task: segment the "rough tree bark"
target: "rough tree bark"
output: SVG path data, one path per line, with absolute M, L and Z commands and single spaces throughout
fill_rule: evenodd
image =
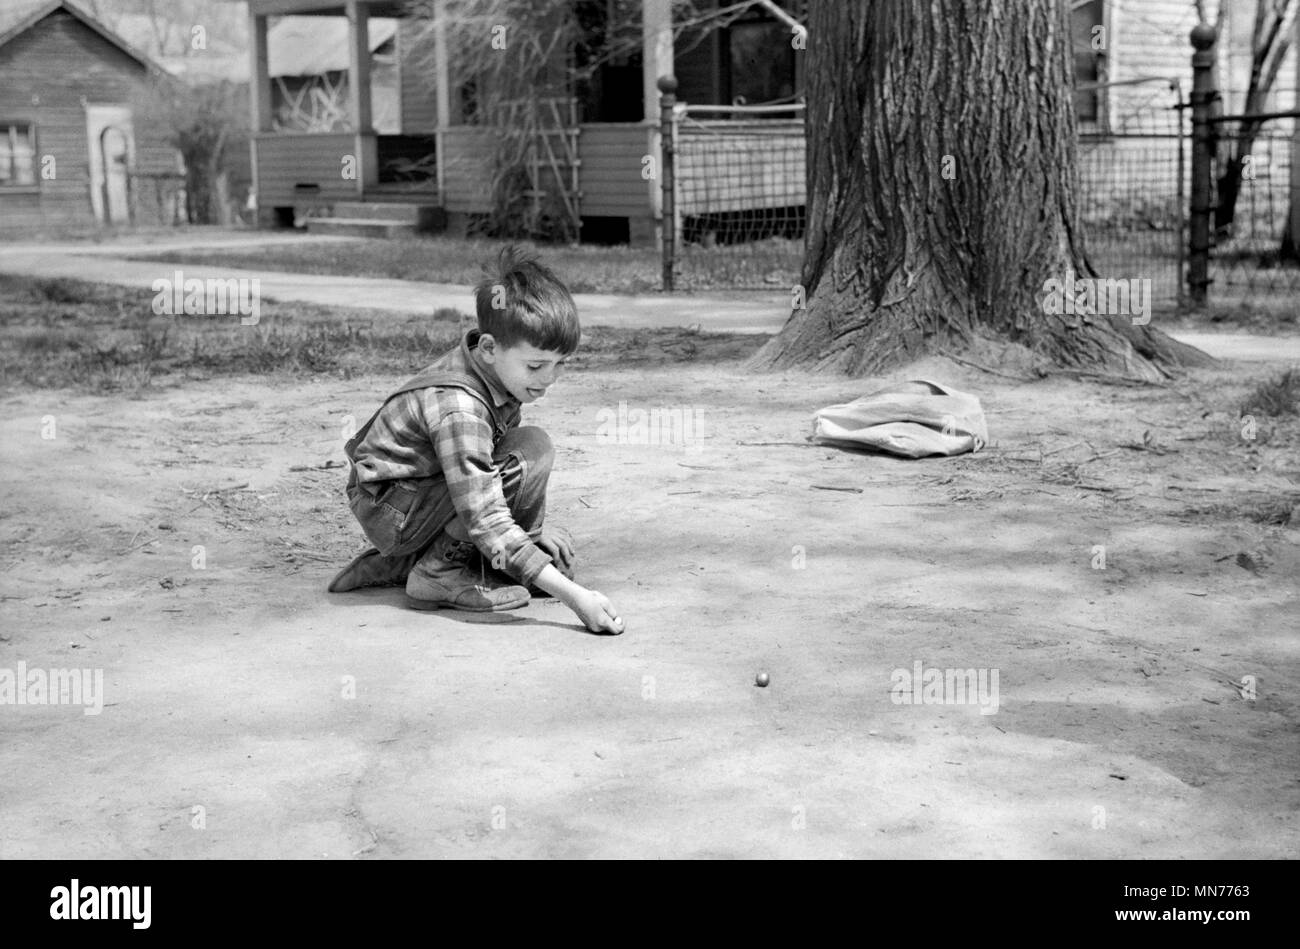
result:
M 963 351 L 980 338 L 1019 343 L 1058 365 L 1158 380 L 1177 364 L 1209 360 L 1204 354 L 1125 318 L 1045 313 L 1040 303 L 1046 279 L 1093 275 L 1086 261 L 1075 201 L 1076 150 L 1067 6 L 1057 0 L 1018 0 L 1012 3 L 960 0 L 936 4 L 923 0 L 811 0 L 808 48 L 808 238 L 802 277 L 807 302 L 750 362 L 752 368 L 808 367 L 868 375 L 936 351 Z

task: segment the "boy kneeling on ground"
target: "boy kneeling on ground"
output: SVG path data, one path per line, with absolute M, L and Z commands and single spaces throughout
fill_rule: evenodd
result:
M 458 348 L 450 351 L 395 391 L 345 448 L 352 465 L 347 491 L 351 509 L 373 547 L 360 555 L 331 581 L 330 592 L 405 583 L 408 604 L 414 608 L 500 611 L 524 607 L 533 595 L 552 595 L 564 602 L 592 632 L 622 633 L 624 625 L 607 597 L 573 582 L 573 545 L 566 532 L 543 528 L 546 490 L 555 451 L 543 429 L 519 425 L 522 404 L 542 398 L 580 342 L 580 326 L 572 295 L 547 267 L 509 247 L 500 254 L 496 272 L 476 287 L 477 329 L 466 334 Z

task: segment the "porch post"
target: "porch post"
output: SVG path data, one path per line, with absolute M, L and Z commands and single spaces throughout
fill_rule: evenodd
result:
M 271 92 L 269 72 L 267 36 L 268 28 L 268 16 L 252 13 L 250 17 L 250 84 L 251 116 L 254 133 L 269 131 L 271 127 Z
M 659 112 L 659 92 L 657 84 L 661 76 L 675 76 L 674 67 L 672 20 L 671 10 L 672 0 L 643 0 L 643 121 L 654 126 Z
M 271 91 L 269 71 L 267 33 L 268 17 L 250 12 L 249 22 L 250 32 L 250 54 L 249 84 L 252 133 L 249 137 L 251 184 L 256 210 L 256 221 L 260 226 L 264 217 L 259 183 L 258 162 L 258 135 L 270 131 L 272 122 Z
M 370 56 L 368 36 L 368 8 L 358 0 L 347 0 L 346 9 L 348 22 L 349 84 L 350 104 L 354 130 L 360 133 L 367 134 L 373 132 L 372 125 L 370 84 Z
M 437 189 L 440 201 L 444 193 L 444 145 L 445 131 L 450 124 L 450 67 L 448 62 L 446 29 L 447 23 L 446 0 L 435 0 L 433 8 L 434 70 L 436 118 L 435 145 Z
M 660 114 L 659 82 L 661 77 L 675 85 L 672 22 L 672 0 L 642 0 L 643 53 L 643 122 L 648 127 L 649 155 L 662 157 L 658 118 Z M 661 184 L 656 175 L 645 182 L 647 188 L 645 217 L 629 218 L 630 236 L 634 244 L 650 240 L 662 243 L 674 230 L 673 221 L 665 219 L 661 201 Z
M 350 109 L 355 134 L 356 178 L 356 189 L 359 197 L 363 194 L 367 185 L 377 184 L 377 142 L 373 133 L 371 107 L 370 62 L 368 28 L 368 8 L 359 0 L 347 0 L 345 7 L 348 23 L 349 70 L 348 74 Z

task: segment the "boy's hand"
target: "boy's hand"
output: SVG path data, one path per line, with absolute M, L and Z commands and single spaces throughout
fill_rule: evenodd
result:
M 587 589 L 564 576 L 555 564 L 546 564 L 533 582 L 538 587 L 550 593 L 570 608 L 590 631 L 600 633 L 621 634 L 625 628 L 623 621 L 609 600 L 601 593 Z
M 571 537 L 567 531 L 562 528 L 544 528 L 536 545 L 550 555 L 555 563 L 566 576 L 571 576 L 573 571 L 574 551 Z
M 624 630 L 624 625 L 610 601 L 602 594 L 596 591 L 582 589 L 582 591 L 574 596 L 570 606 L 591 632 L 621 634 Z

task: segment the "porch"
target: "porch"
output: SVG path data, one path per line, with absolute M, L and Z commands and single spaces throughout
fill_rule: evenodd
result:
M 267 225 L 305 214 L 318 222 L 325 214 L 355 223 L 316 225 L 349 233 L 393 231 L 392 221 L 457 232 L 492 209 L 494 126 L 462 114 L 458 88 L 449 75 L 447 6 L 443 0 L 431 0 L 428 19 L 415 20 L 401 0 L 248 0 L 250 23 L 250 81 L 253 118 L 252 169 L 260 221 Z M 581 121 L 572 100 L 556 100 L 555 121 L 539 132 L 530 163 L 530 195 L 564 208 L 586 233 L 644 245 L 660 239 L 661 195 L 658 176 L 645 174 L 647 156 L 660 156 L 657 77 L 675 72 L 670 0 L 644 0 L 641 16 L 642 42 L 637 66 L 642 78 L 640 121 Z M 340 127 L 324 132 L 274 131 L 268 48 L 269 19 L 283 15 L 345 17 L 347 30 L 346 106 Z M 375 31 L 393 32 L 386 20 L 397 20 L 396 39 L 400 79 L 400 134 L 378 134 L 371 119 L 371 20 L 380 18 Z M 683 54 L 682 67 L 702 75 L 699 50 Z M 635 87 L 620 73 L 620 98 Z M 743 192 L 735 194 L 732 203 L 748 201 Z M 601 109 L 599 118 L 614 117 Z
M 462 227 L 474 216 L 490 212 L 492 128 L 454 122 L 446 45 L 446 3 L 435 0 L 423 34 L 433 45 L 416 58 L 399 49 L 399 66 L 403 67 L 400 135 L 377 134 L 372 122 L 370 35 L 372 18 L 399 20 L 399 47 L 413 32 L 400 29 L 401 21 L 411 22 L 407 5 L 399 0 L 248 0 L 250 23 L 250 77 L 253 135 L 251 140 L 253 181 L 261 222 L 268 225 L 306 211 L 319 222 L 322 214 L 364 224 L 337 225 L 346 232 L 393 230 L 380 224 L 397 221 L 422 227 Z M 565 122 L 566 149 L 547 155 L 543 172 L 551 186 L 561 190 L 575 217 L 628 218 L 628 238 L 647 242 L 654 239 L 659 199 L 654 181 L 642 178 L 642 157 L 657 150 L 655 122 L 589 123 Z M 270 18 L 282 16 L 333 16 L 347 19 L 346 130 L 324 132 L 274 131 L 267 36 Z M 654 82 L 660 71 L 672 71 L 670 0 L 647 0 L 643 18 L 646 26 L 643 71 L 644 115 L 657 116 L 658 102 Z

